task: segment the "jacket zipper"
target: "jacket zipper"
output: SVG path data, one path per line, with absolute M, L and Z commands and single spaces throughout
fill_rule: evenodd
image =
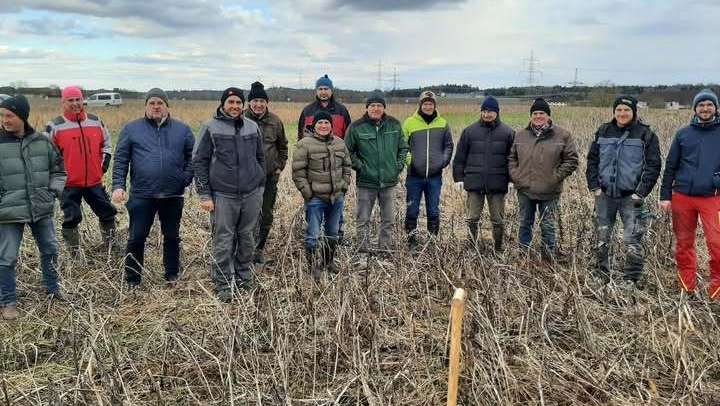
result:
M 376 129 L 376 145 L 378 160 L 378 164 L 382 163 L 380 148 L 381 145 L 379 137 L 379 129 L 380 127 L 376 125 L 375 127 Z M 381 165 L 378 165 L 378 183 L 380 188 L 382 188 L 382 177 L 381 173 L 380 168 Z
M 84 166 L 84 182 L 83 186 L 86 187 L 88 186 L 88 155 L 86 150 L 85 139 L 83 128 L 80 121 L 78 121 L 78 124 L 81 136 L 80 138 L 81 148 L 81 152 L 84 157 L 85 168 Z
M 429 139 L 430 134 L 430 130 L 428 127 L 426 135 L 426 165 L 425 178 L 428 178 L 429 174 L 430 157 L 429 153 L 430 147 L 429 149 L 430 137 Z
M 329 142 L 326 142 L 326 146 L 328 154 L 328 164 L 330 183 L 331 188 L 330 197 L 331 203 L 333 200 L 334 191 L 333 172 L 333 163 L 332 161 L 334 160 L 331 153 L 330 144 Z
M 28 197 L 27 202 L 30 217 L 33 222 L 35 221 L 32 205 L 32 200 L 30 190 L 32 186 L 32 175 L 28 172 L 27 162 L 26 158 L 24 154 L 24 136 L 18 143 L 20 155 L 21 159 L 23 163 L 24 173 L 25 177 L 26 191 Z

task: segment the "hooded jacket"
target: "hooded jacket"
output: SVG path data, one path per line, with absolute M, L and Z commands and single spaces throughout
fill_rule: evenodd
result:
M 193 163 L 196 180 L 196 189 L 202 199 L 209 199 L 216 193 L 232 197 L 241 197 L 251 193 L 264 184 L 265 180 L 265 162 L 262 136 L 256 123 L 248 118 L 241 116 L 237 119 L 227 116 L 219 106 L 214 118 L 205 123 L 200 130 L 200 139 L 193 158 Z
M 302 139 L 307 130 L 312 131 L 311 127 L 313 122 L 313 118 L 316 112 L 320 110 L 324 110 L 331 114 L 332 118 L 332 134 L 338 137 L 344 139 L 347 130 L 351 123 L 351 118 L 346 107 L 342 104 L 336 101 L 334 95 L 329 99 L 326 107 L 322 107 L 322 102 L 316 97 L 315 101 L 307 105 L 303 110 L 298 121 L 298 140 Z
M 409 147 L 410 152 L 405 160 L 408 165 L 408 175 L 427 178 L 441 175 L 444 168 L 449 164 L 452 157 L 453 148 L 452 133 L 446 120 L 438 114 L 429 124 L 424 120 L 417 111 L 403 122 L 403 132 Z
M 462 131 L 457 150 L 453 163 L 453 177 L 455 182 L 464 182 L 465 190 L 474 192 L 492 194 L 502 194 L 507 193 L 510 179 L 509 168 L 509 157 L 515 136 L 515 132 L 508 126 L 500 121 L 499 116 L 492 124 L 479 120 Z

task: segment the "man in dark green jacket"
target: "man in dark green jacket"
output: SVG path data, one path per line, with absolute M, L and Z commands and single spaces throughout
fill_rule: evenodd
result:
M 352 123 L 348 129 L 345 139 L 353 164 L 353 168 L 357 173 L 357 221 L 359 248 L 360 252 L 367 252 L 369 243 L 369 224 L 375 201 L 378 200 L 381 213 L 381 224 L 378 243 L 379 250 L 387 250 L 391 248 L 392 238 L 391 234 L 394 220 L 394 209 L 395 191 L 399 176 L 403 169 L 408 151 L 408 145 L 403 135 L 401 124 L 397 119 L 385 113 L 386 103 L 381 91 L 373 91 L 366 101 L 366 115 Z
M 254 257 L 254 263 L 261 264 L 265 262 L 263 251 L 274 219 L 273 212 L 277 196 L 279 177 L 286 164 L 288 157 L 288 142 L 283 124 L 280 118 L 268 109 L 269 98 L 261 82 L 253 82 L 248 96 L 249 108 L 245 113 L 245 117 L 255 121 L 260 128 L 263 139 L 263 150 L 265 158 L 265 169 L 266 175 L 261 214 L 256 241 L 256 249 Z
M 64 188 L 66 176 L 61 155 L 46 135 L 37 133 L 28 123 L 30 107 L 24 96 L 19 95 L 3 101 L 0 105 L 0 194 L 0 313 L 3 319 L 14 319 L 18 316 L 16 304 L 16 266 L 25 225 L 29 225 L 39 250 L 43 279 L 51 299 L 59 297 L 57 266 L 58 246 L 53 219 L 55 199 L 60 196 Z

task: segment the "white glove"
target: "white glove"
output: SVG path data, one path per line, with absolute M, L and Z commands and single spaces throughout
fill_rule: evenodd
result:
M 462 191 L 464 190 L 464 182 L 460 181 L 462 182 L 455 182 L 455 186 L 457 190 Z
M 510 182 L 509 184 L 508 182 L 508 191 L 512 191 L 514 188 L 514 183 Z

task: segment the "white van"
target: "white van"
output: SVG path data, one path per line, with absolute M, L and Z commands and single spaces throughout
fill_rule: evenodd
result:
M 85 100 L 83 104 L 90 106 L 119 106 L 123 103 L 122 99 L 121 94 L 117 93 L 98 93 L 92 95 Z

